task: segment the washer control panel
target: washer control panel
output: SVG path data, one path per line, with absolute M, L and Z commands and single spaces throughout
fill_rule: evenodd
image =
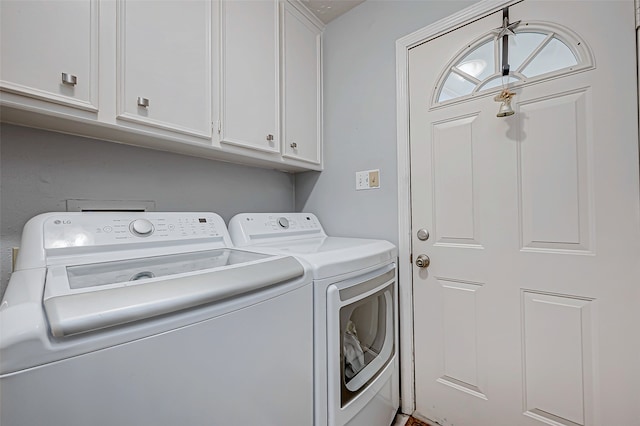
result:
M 229 223 L 229 231 L 234 244 L 237 246 L 241 246 L 260 241 L 280 239 L 303 238 L 326 236 L 322 227 L 319 221 L 315 215 L 308 213 L 243 213 L 233 217 Z
M 93 213 L 67 213 L 53 214 L 44 221 L 44 248 L 51 249 L 69 247 L 97 246 L 143 242 L 164 242 L 218 238 L 222 242 L 221 246 L 229 246 L 230 240 L 223 219 L 215 213 L 179 213 L 175 212 L 161 213 L 151 212 L 145 213 L 107 212 Z

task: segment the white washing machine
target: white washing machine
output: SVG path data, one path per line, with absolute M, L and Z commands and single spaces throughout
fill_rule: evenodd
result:
M 270 425 L 311 425 L 313 416 L 312 281 L 298 260 L 290 256 L 261 254 L 233 248 L 223 219 L 212 213 L 48 213 L 35 217 L 25 225 L 18 261 L 0 308 L 0 425 L 9 426 L 217 425 L 249 424 Z
M 272 254 L 290 254 L 302 261 L 312 273 L 314 282 L 314 422 L 316 426 L 389 426 L 393 421 L 399 405 L 399 374 L 397 348 L 397 296 L 396 247 L 389 242 L 380 240 L 332 237 L 327 236 L 314 214 L 300 213 L 262 214 L 237 214 L 229 223 L 231 238 L 236 246 Z

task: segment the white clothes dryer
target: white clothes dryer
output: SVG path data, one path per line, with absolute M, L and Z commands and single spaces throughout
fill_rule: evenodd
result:
M 312 281 L 299 261 L 287 255 L 269 255 L 234 249 L 221 216 L 211 213 L 153 213 L 48 213 L 35 217 L 25 225 L 17 264 L 0 308 L 0 425 L 100 426 L 129 425 L 155 426 L 256 424 L 277 426 L 313 424 Z
M 229 223 L 230 236 L 237 247 L 249 247 L 253 250 L 271 254 L 287 254 L 295 256 L 309 268 L 314 282 L 314 420 L 315 426 L 388 426 L 393 423 L 399 404 L 398 338 L 396 247 L 387 241 L 368 239 L 333 237 L 327 236 L 316 216 L 309 213 L 237 214 Z

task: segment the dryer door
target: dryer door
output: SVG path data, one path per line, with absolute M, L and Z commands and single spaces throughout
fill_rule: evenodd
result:
M 392 358 L 395 351 L 394 321 L 395 311 L 395 268 L 383 274 L 358 282 L 342 282 L 330 286 L 328 292 L 328 320 L 329 360 L 338 359 L 335 355 L 339 353 L 340 364 L 339 369 L 339 384 L 340 406 L 344 407 L 364 391 L 379 375 Z M 330 376 L 335 376 L 338 367 L 329 365 Z M 337 391 L 337 382 L 329 386 Z

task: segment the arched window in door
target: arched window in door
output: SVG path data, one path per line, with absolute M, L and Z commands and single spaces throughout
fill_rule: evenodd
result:
M 434 91 L 433 106 L 473 97 L 478 94 L 496 90 L 507 83 L 513 86 L 555 77 L 588 69 L 594 66 L 593 57 L 587 45 L 576 34 L 565 28 L 555 24 L 536 22 L 521 22 L 515 32 L 516 36 L 509 37 L 509 62 L 511 71 L 509 76 L 502 77 L 500 61 L 502 54 L 502 41 L 493 32 L 489 32 L 468 45 L 456 54 L 444 70 Z

